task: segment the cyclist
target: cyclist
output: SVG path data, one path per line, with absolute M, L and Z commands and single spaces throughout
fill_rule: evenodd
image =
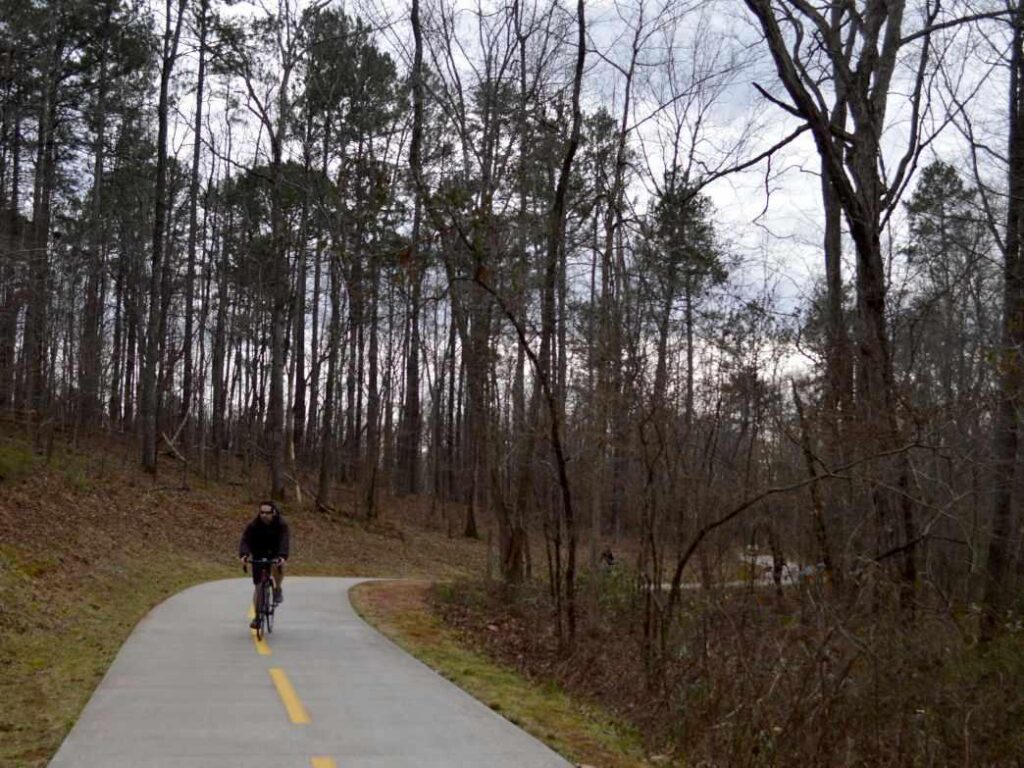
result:
M 283 602 L 282 586 L 284 566 L 289 555 L 290 538 L 288 525 L 275 502 L 271 501 L 260 502 L 258 514 L 247 526 L 243 532 L 239 547 L 239 559 L 244 563 L 254 558 L 275 560 L 271 573 L 274 579 L 274 602 L 276 606 Z M 254 584 L 258 586 L 265 565 L 253 564 L 252 575 Z M 256 629 L 257 619 L 250 625 Z M 254 605 L 256 604 L 254 592 Z

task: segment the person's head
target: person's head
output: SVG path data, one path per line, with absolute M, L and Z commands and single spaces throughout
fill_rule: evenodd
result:
M 276 506 L 273 501 L 264 501 L 260 503 L 258 511 L 258 516 L 261 522 L 268 523 L 272 521 L 277 511 Z

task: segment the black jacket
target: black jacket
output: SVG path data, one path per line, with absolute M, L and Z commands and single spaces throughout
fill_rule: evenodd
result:
M 257 558 L 273 558 L 280 557 L 287 558 L 289 554 L 289 528 L 287 523 L 278 511 L 268 523 L 263 523 L 258 514 L 254 520 L 249 523 L 243 533 L 239 547 L 239 556 L 250 555 Z

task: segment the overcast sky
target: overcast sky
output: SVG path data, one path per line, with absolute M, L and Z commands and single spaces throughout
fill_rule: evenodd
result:
M 641 174 L 628 193 L 640 208 L 662 174 L 662 139 L 674 120 L 685 120 L 695 106 L 682 101 L 670 109 L 658 108 L 670 90 L 664 65 L 670 41 L 678 67 L 677 80 L 685 86 L 696 60 L 709 72 L 731 68 L 729 75 L 715 78 L 716 89 L 698 135 L 698 156 L 713 167 L 732 151 L 733 162 L 756 155 L 795 129 L 796 120 L 765 100 L 753 88 L 754 81 L 782 97 L 772 65 L 742 0 L 713 0 L 709 3 L 671 4 L 681 17 L 672 36 L 663 31 L 651 36 L 641 55 L 631 120 Z M 736 291 L 760 294 L 767 280 L 776 289 L 783 312 L 805 300 L 813 280 L 823 272 L 819 165 L 812 140 L 806 133 L 768 162 L 716 181 L 704 190 L 716 205 L 719 235 L 746 265 L 735 277 Z M 1005 78 L 997 63 L 1003 41 L 989 29 L 990 42 L 978 31 L 958 31 L 944 59 L 951 76 L 933 78 L 933 112 L 927 123 L 932 128 L 946 112 L 948 81 L 957 80 L 956 90 L 962 95 L 974 93 L 977 80 L 985 83 L 966 110 L 991 146 L 1001 146 L 1005 114 Z M 617 118 L 621 110 L 623 78 L 608 61 L 626 64 L 640 0 L 592 0 L 587 3 L 589 46 L 584 98 L 589 109 L 604 104 Z M 406 0 L 363 0 L 361 4 L 346 3 L 348 13 L 357 13 L 382 26 L 380 45 L 393 53 L 403 71 L 411 38 Z M 894 79 L 884 143 L 889 168 L 905 147 L 909 112 L 905 96 L 909 69 Z M 955 125 L 948 125 L 922 157 L 922 166 L 937 157 L 969 169 L 966 146 Z M 189 151 L 192 103 L 186 95 L 180 102 L 173 144 L 182 156 Z M 647 22 L 667 26 L 666 0 L 643 0 Z M 474 56 L 474 4 L 462 0 L 467 56 Z M 260 13 L 260 4 L 237 3 L 231 13 Z M 904 31 L 914 30 L 918 17 L 911 2 L 906 15 Z M 998 164 L 983 159 L 994 184 L 1000 184 Z M 210 106 L 213 124 L 222 119 L 223 105 L 215 100 Z M 901 214 L 893 218 L 893 237 L 902 237 Z M 185 59 L 178 72 L 187 73 L 195 63 Z M 426 9 L 435 1 L 423 0 Z

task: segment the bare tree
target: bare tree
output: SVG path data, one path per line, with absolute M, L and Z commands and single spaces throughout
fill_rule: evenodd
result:
M 823 164 L 826 203 L 834 198 L 843 212 L 857 254 L 857 341 L 859 369 L 859 417 L 880 450 L 889 450 L 901 442 L 886 310 L 886 270 L 882 242 L 883 230 L 930 135 L 923 134 L 929 106 L 928 76 L 932 62 L 932 28 L 937 22 L 940 6 L 926 8 L 921 29 L 908 35 L 904 29 L 905 2 L 869 2 L 862 12 L 799 1 L 791 8 L 766 0 L 746 0 L 770 51 L 779 80 L 788 97 L 788 102 L 759 87 L 764 97 L 809 127 Z M 871 496 L 878 510 L 879 530 L 900 520 L 905 545 L 903 575 L 907 585 L 916 580 L 915 542 L 917 533 L 913 503 L 909 493 L 910 457 L 901 455 L 894 482 L 873 482 Z M 908 81 L 909 133 L 895 163 L 887 162 L 882 137 L 885 131 L 892 83 L 897 75 Z M 829 274 L 836 290 L 835 214 L 827 226 Z M 816 74 L 821 66 L 830 74 L 823 83 Z M 832 344 L 841 343 L 836 328 L 831 328 Z M 901 61 L 908 62 L 908 72 L 897 72 Z M 847 110 L 852 126 L 844 125 Z M 833 378 L 840 373 L 832 366 Z M 838 320 L 831 316 L 830 327 Z
M 162 295 L 161 282 L 165 268 L 164 262 L 167 179 L 167 154 L 169 103 L 171 79 L 178 56 L 178 47 L 186 4 L 186 0 L 179 0 L 175 9 L 171 0 L 166 0 L 158 111 L 157 163 L 154 202 L 154 219 L 149 294 L 149 305 L 144 362 L 141 378 L 140 414 L 142 421 L 142 465 L 147 472 L 155 475 L 157 468 L 158 403 L 157 372 L 159 352 L 164 335 L 166 318 L 164 310 L 166 297 Z

